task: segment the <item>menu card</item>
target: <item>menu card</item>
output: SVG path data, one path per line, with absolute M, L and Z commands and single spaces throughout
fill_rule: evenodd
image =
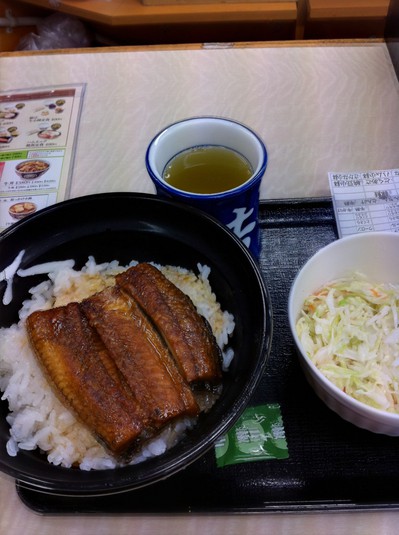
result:
M 71 85 L 12 90 L 0 93 L 0 231 L 38 210 L 63 200 L 68 197 L 76 146 L 77 136 L 85 88 L 85 84 Z
M 399 232 L 399 169 L 390 169 L 386 170 L 374 170 L 354 172 L 329 172 L 329 179 L 339 236 L 343 237 L 351 234 L 375 231 L 388 231 Z

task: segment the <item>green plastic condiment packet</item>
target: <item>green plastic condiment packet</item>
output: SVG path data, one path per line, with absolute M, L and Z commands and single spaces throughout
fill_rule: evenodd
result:
M 284 459 L 288 458 L 288 450 L 280 407 L 278 404 L 266 404 L 247 408 L 233 427 L 215 443 L 215 448 L 216 462 L 218 467 L 223 467 L 229 465 L 254 461 L 277 459 Z

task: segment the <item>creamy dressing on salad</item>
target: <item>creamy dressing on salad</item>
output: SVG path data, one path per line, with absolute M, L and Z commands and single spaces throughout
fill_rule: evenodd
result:
M 357 400 L 375 408 L 399 414 L 399 326 L 398 322 L 399 298 L 399 285 L 373 283 L 362 274 L 356 273 L 352 277 L 336 280 L 321 288 L 305 300 L 300 317 L 296 325 L 297 333 L 305 352 L 323 374 L 340 389 Z

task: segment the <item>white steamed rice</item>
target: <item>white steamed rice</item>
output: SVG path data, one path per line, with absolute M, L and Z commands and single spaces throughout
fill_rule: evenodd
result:
M 10 438 L 7 444 L 8 455 L 15 456 L 19 450 L 33 450 L 38 448 L 46 454 L 49 462 L 66 467 L 78 466 L 83 470 L 115 468 L 117 462 L 94 438 L 91 434 L 59 400 L 47 382 L 29 344 L 25 327 L 25 319 L 32 311 L 47 309 L 74 301 L 79 301 L 114 283 L 114 275 L 130 266 L 120 266 L 117 261 L 98 265 L 91 256 L 81 271 L 73 270 L 74 261 L 58 262 L 19 272 L 20 277 L 47 272 L 49 278 L 30 290 L 31 298 L 22 304 L 19 322 L 8 328 L 0 328 L 0 389 L 3 393 L 2 399 L 8 401 L 10 411 L 7 418 L 10 428 Z M 210 268 L 198 264 L 198 276 L 184 268 L 157 265 L 164 275 L 192 299 L 198 310 L 209 322 L 223 355 L 223 367 L 227 370 L 234 352 L 227 345 L 234 328 L 234 318 L 229 312 L 222 311 L 208 280 Z M 131 462 L 136 464 L 149 457 L 161 454 L 179 440 L 186 429 L 194 425 L 196 421 L 186 418 L 166 428 L 161 435 L 149 442 Z

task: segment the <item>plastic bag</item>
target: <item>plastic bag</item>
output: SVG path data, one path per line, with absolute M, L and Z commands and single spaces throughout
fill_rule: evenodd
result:
M 81 21 L 75 18 L 58 13 L 56 13 L 45 18 L 38 23 L 37 28 L 37 33 L 31 33 L 23 37 L 18 44 L 17 50 L 37 50 L 90 47 L 91 43 L 91 39 L 89 33 Z

